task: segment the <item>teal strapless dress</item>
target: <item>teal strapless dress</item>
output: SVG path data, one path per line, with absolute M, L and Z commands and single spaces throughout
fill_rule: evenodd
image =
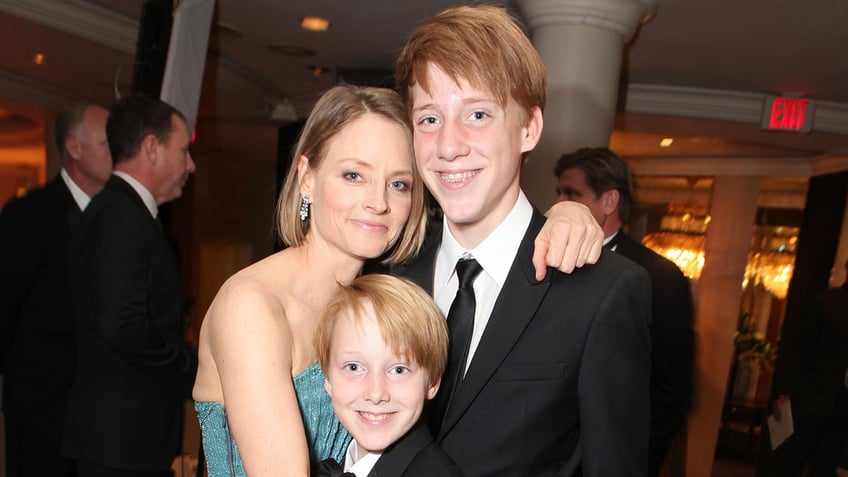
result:
M 310 459 L 313 463 L 329 458 L 342 462 L 351 438 L 348 432 L 339 422 L 333 412 L 331 401 L 324 388 L 324 376 L 318 364 L 314 363 L 292 379 L 298 400 L 310 453 Z M 202 434 L 203 447 L 207 465 L 208 477 L 246 477 L 245 471 L 234 440 L 230 432 L 225 410 L 222 403 L 214 402 L 194 402 Z

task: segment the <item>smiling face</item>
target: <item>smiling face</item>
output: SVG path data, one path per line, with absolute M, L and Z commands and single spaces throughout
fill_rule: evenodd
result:
M 427 372 L 405 356 L 399 356 L 384 342 L 379 328 L 374 318 L 374 310 L 370 303 L 365 303 L 359 321 L 350 309 L 343 310 L 338 317 L 332 332 L 333 336 L 328 363 L 325 370 L 325 388 L 332 399 L 334 411 L 343 425 L 354 436 L 361 452 L 381 452 L 405 434 L 420 418 L 425 401 L 434 397 L 438 389 L 438 384 L 430 384 Z
M 308 242 L 318 246 L 335 247 L 358 259 L 377 258 L 391 247 L 399 236 L 409 216 L 412 199 L 411 190 L 413 175 L 407 134 L 401 126 L 378 115 L 367 113 L 354 120 L 329 140 L 324 158 L 318 169 L 312 169 L 306 156 L 300 158 L 301 195 L 310 199 L 311 204 Z
M 460 79 L 458 83 L 436 65 L 429 63 L 426 70 L 428 92 L 417 82 L 411 89 L 414 142 L 417 166 L 427 186 L 443 210 L 453 233 L 463 246 L 472 248 L 485 238 L 509 213 L 518 197 L 522 153 L 532 150 L 538 141 L 542 126 L 542 114 L 537 106 L 527 113 L 510 97 L 504 106 L 489 92 L 472 87 L 467 81 Z

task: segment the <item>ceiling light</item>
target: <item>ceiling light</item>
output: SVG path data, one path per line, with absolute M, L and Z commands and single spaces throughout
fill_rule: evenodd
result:
M 670 147 L 674 141 L 673 138 L 663 138 L 660 142 L 660 147 L 665 147 L 663 148 Z
M 311 31 L 316 31 L 320 32 L 328 30 L 330 24 L 329 20 L 322 17 L 314 16 L 307 16 L 302 18 L 301 23 L 301 28 Z
M 45 61 L 45 57 L 42 53 L 38 52 L 33 57 L 33 62 L 37 65 L 41 65 Z
M 312 72 L 313 76 L 318 77 L 329 72 L 329 69 L 325 67 L 314 65 L 307 65 L 307 68 Z

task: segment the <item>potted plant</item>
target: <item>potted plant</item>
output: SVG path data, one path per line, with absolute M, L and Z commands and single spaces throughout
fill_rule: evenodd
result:
M 773 354 L 771 344 L 764 339 L 763 335 L 755 330 L 752 316 L 750 312 L 745 312 L 740 316 L 739 326 L 734 337 L 735 363 L 736 369 L 731 397 L 733 401 L 750 402 L 755 401 L 758 380 L 761 372 L 767 367 L 771 365 Z

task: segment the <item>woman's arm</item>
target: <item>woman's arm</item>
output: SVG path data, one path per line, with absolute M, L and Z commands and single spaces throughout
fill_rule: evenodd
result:
M 548 267 L 556 268 L 565 273 L 571 273 L 575 268 L 579 268 L 586 264 L 595 264 L 600 256 L 604 238 L 602 229 L 585 205 L 572 201 L 564 201 L 553 205 L 545 214 L 547 219 L 536 239 L 533 260 L 536 270 L 536 277 L 538 281 L 544 279 Z
M 210 344 L 220 379 L 229 423 L 247 474 L 251 476 L 307 476 L 309 467 L 308 447 L 292 379 L 292 337 L 282 308 L 275 298 L 253 283 L 235 282 L 224 285 L 210 310 L 207 319 L 211 318 Z

